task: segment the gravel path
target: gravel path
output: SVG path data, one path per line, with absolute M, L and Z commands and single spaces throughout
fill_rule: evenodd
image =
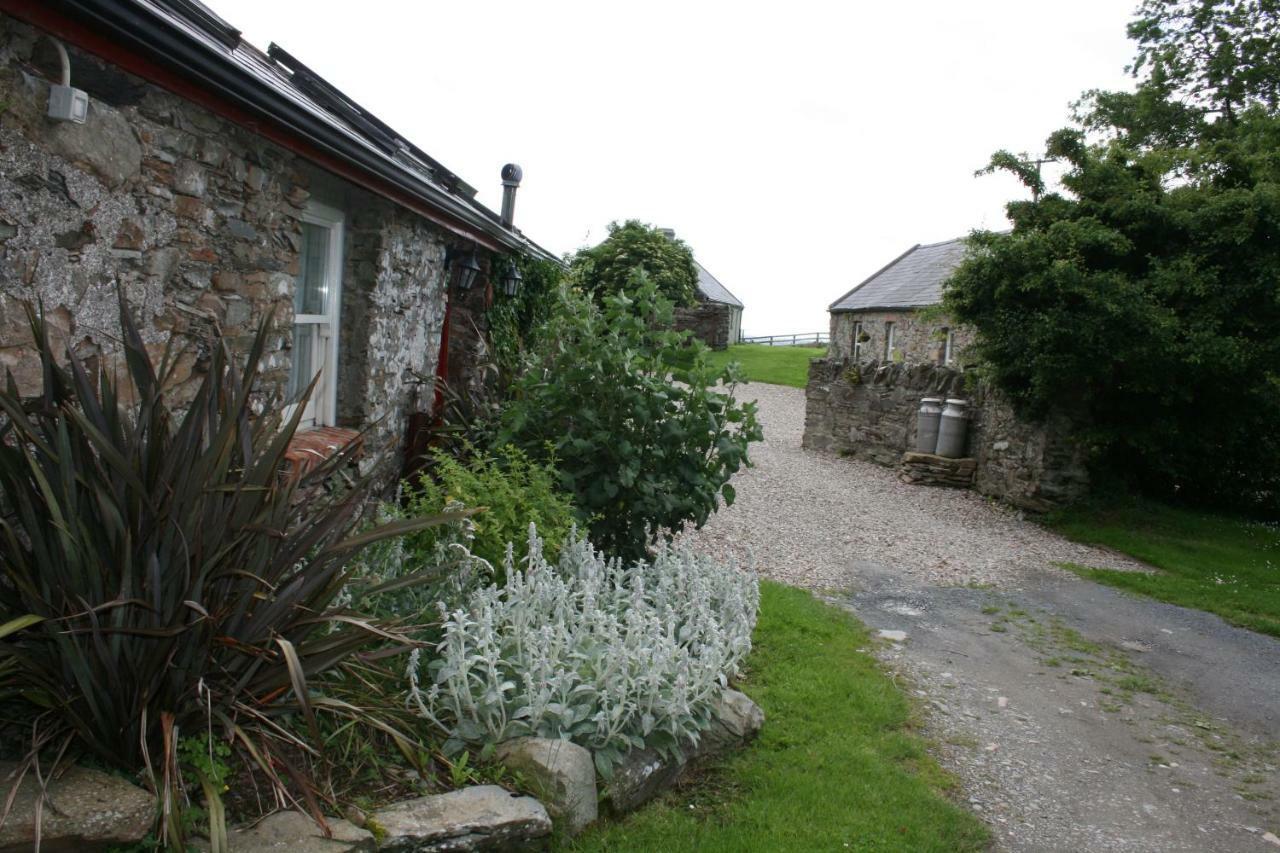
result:
M 936 755 L 958 777 L 969 807 L 992 827 L 995 850 L 1016 853 L 1047 851 L 1130 853 L 1274 850 L 1279 847 L 1280 755 L 1274 742 L 1280 704 L 1280 641 L 1232 627 L 1213 615 L 1127 595 L 1086 581 L 1054 565 L 1059 561 L 1143 571 L 1146 567 L 1117 554 L 1072 543 L 975 493 L 904 485 L 894 471 L 868 463 L 801 450 L 805 397 L 800 389 L 753 383 L 739 393 L 757 400 L 767 439 L 751 451 L 756 467 L 736 476 L 737 501 L 689 536 L 700 549 L 750 565 L 767 577 L 819 591 L 833 604 L 849 608 L 881 638 L 874 650 L 922 703 L 925 736 L 937 744 Z
M 805 403 L 802 389 L 753 382 L 738 389 L 738 397 L 757 400 L 766 440 L 750 450 L 755 467 L 738 474 L 734 481 L 738 497 L 733 506 L 717 512 L 703 529 L 688 535 L 699 549 L 755 567 L 763 576 L 815 590 L 842 590 L 850 586 L 853 561 L 865 558 L 889 564 L 923 582 L 946 585 L 987 584 L 1016 589 L 1024 572 L 1065 561 L 1106 568 L 1143 569 L 1141 565 L 1114 553 L 1070 542 L 1023 518 L 1021 514 L 972 492 L 907 485 L 898 480 L 896 471 L 874 464 L 801 449 Z

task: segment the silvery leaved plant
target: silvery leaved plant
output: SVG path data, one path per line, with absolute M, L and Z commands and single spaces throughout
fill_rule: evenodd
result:
M 758 580 L 753 574 L 718 564 L 685 548 L 662 547 L 651 562 L 608 560 L 574 530 L 554 566 L 546 562 L 535 528 L 530 524 L 528 555 L 517 570 L 509 554 L 505 585 L 474 590 L 463 607 L 442 606 L 442 638 L 428 662 L 415 650 L 407 671 L 410 705 L 447 733 L 446 752 L 528 736 L 570 740 L 593 751 L 600 774 L 608 779 L 614 764 L 627 750 L 649 746 L 671 755 L 696 742 L 710 724 L 712 705 L 748 654 L 759 604 Z

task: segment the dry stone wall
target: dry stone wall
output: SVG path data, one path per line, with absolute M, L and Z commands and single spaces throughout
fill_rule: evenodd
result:
M 398 449 L 409 413 L 432 403 L 418 383 L 435 375 L 445 314 L 445 256 L 451 237 L 428 221 L 315 168 L 292 153 L 192 103 L 80 51 L 71 50 L 74 84 L 90 93 L 90 111 L 84 125 L 52 122 L 43 115 L 58 61 L 51 44 L 39 31 L 0 14 L 0 331 L 0 374 L 10 369 L 23 391 L 34 392 L 41 382 L 22 303 L 43 303 L 56 343 L 110 365 L 119 338 L 117 285 L 132 305 L 146 342 L 158 351 L 172 335 L 188 343 L 176 377 L 178 403 L 201 381 L 211 342 L 220 333 L 242 352 L 263 319 L 274 311 L 257 404 L 260 411 L 283 403 L 291 360 L 293 296 L 305 207 L 313 199 L 343 212 L 345 237 L 338 363 L 337 426 L 368 427 L 366 461 L 382 460 L 388 481 L 399 468 Z
M 674 329 L 678 331 L 689 331 L 697 338 L 713 349 L 723 350 L 735 341 L 731 340 L 732 318 L 732 307 L 726 304 L 704 301 L 693 307 L 680 307 L 675 310 Z
M 812 360 L 806 392 L 806 419 L 803 446 L 809 449 L 833 452 L 897 468 L 906 452 L 915 450 L 916 418 L 921 398 L 929 396 L 970 399 L 969 457 L 975 459 L 974 489 L 1023 508 L 1042 512 L 1080 498 L 1088 489 L 1085 449 L 1076 439 L 1072 423 L 1062 415 L 1037 424 L 1022 422 L 1000 395 L 980 385 L 969 391 L 963 372 L 935 365 L 869 361 L 860 364 L 844 357 Z

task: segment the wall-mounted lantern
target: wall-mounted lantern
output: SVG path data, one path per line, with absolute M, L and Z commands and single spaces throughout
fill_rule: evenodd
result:
M 523 278 L 521 273 L 517 264 L 513 260 L 510 264 L 502 282 L 503 287 L 503 291 L 507 296 L 512 297 L 516 296 L 520 289 Z
M 452 248 L 446 255 L 446 274 L 452 278 L 457 289 L 465 292 L 471 288 L 482 269 L 475 253 Z

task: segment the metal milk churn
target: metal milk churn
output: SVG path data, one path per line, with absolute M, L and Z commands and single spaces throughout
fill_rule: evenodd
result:
M 922 398 L 920 408 L 918 412 L 916 446 L 916 452 L 922 453 L 933 454 L 937 446 L 939 429 L 942 410 L 942 398 Z
M 967 400 L 947 399 L 945 407 L 941 414 L 936 451 L 937 455 L 949 458 L 961 458 L 964 454 L 966 445 L 968 421 Z

